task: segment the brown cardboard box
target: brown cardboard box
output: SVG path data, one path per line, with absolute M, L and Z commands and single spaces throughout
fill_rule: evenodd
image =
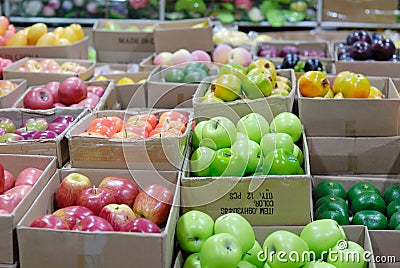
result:
M 205 212 L 215 219 L 222 215 L 233 212 L 238 213 L 245 217 L 252 225 L 260 226 L 283 225 L 304 225 L 311 221 L 312 206 L 311 201 L 311 179 L 308 156 L 308 149 L 305 139 L 302 147 L 304 155 L 304 168 L 305 175 L 259 176 L 237 177 L 192 177 L 190 172 L 189 161 L 186 159 L 181 181 L 181 201 L 182 211 L 185 212 L 196 209 Z
M 12 107 L 19 97 L 24 93 L 27 88 L 27 81 L 24 79 L 12 79 L 8 80 L 10 81 L 17 84 L 16 89 L 15 87 L 12 91 L 5 95 L 0 97 L 0 108 L 8 108 Z
M 371 85 L 378 87 L 386 97 L 385 99 L 335 99 L 307 98 L 302 96 L 299 89 L 297 92 L 298 96 L 299 116 L 302 122 L 305 127 L 307 136 L 394 136 L 399 134 L 399 107 L 400 109 L 399 95 L 391 79 L 386 77 L 368 77 Z M 327 75 L 331 85 L 335 76 Z
M 394 11 L 398 9 L 398 0 L 387 0 L 383 1 L 377 0 L 338 0 L 334 1 L 325 0 L 322 2 L 323 14 L 322 21 L 354 22 L 383 23 L 397 23 L 397 15 Z
M 280 40 L 290 40 L 305 41 L 303 40 L 310 41 L 321 41 L 326 42 L 324 41 L 341 40 L 345 40 L 347 36 L 351 31 L 334 29 L 335 30 L 321 30 L 320 28 L 316 28 L 316 29 L 304 31 L 283 31 L 265 32 L 269 35 L 275 39 Z
M 102 81 L 97 81 L 85 82 L 87 86 L 98 86 L 102 87 L 106 90 L 105 91 L 103 95 L 100 99 L 94 110 L 100 110 L 119 109 L 120 106 L 117 99 L 117 95 L 115 89 L 115 85 L 114 81 L 110 80 L 104 80 Z M 29 91 L 29 87 L 25 92 L 17 101 L 13 106 L 13 108 L 23 108 L 23 101 L 24 97 L 27 93 Z
M 68 142 L 65 135 L 70 128 L 89 112 L 89 109 L 85 108 L 73 108 L 75 109 L 63 108 L 53 109 L 44 111 L 42 110 L 35 111 L 24 109 L 19 109 L 14 108 L 1 110 L 0 113 L 2 117 L 10 118 L 16 124 L 17 128 L 26 120 L 30 118 L 44 118 L 50 122 L 60 115 L 72 115 L 75 119 L 74 121 L 70 126 L 54 139 L 42 140 L 25 140 L 14 142 L 4 143 L 0 143 L 0 154 L 6 154 L 35 155 L 53 156 L 56 157 L 58 168 L 61 168 L 69 158 Z
M 69 45 L 57 46 L 30 46 L 10 47 L 4 46 L 0 47 L 0 57 L 10 59 L 16 61 L 26 57 L 54 58 L 84 59 L 88 59 L 88 51 L 89 39 L 90 38 L 86 37 L 79 41 Z
M 153 68 L 141 68 L 139 64 L 135 63 L 127 64 L 109 63 L 105 63 L 97 62 L 95 66 L 94 77 L 96 77 L 102 75 L 106 76 L 108 74 L 122 74 L 129 73 L 146 72 L 150 72 L 154 70 L 157 66 L 151 67 Z
M 158 66 L 153 64 L 154 59 L 157 54 L 158 53 L 154 53 L 150 55 L 142 60 L 139 64 L 140 68 L 154 68 L 152 69 L 158 68 Z
M 212 51 L 214 48 L 214 44 L 212 38 L 212 23 L 210 18 L 200 18 L 196 19 L 190 19 L 175 21 L 166 21 L 155 24 L 154 31 L 154 37 L 155 51 L 159 53 L 165 51 L 173 52 L 179 49 L 186 49 L 190 51 L 199 49 L 207 51 Z M 191 28 L 195 25 L 205 22 L 208 24 L 203 27 Z
M 96 53 L 98 62 L 112 63 L 125 64 L 135 63 L 139 63 L 145 58 L 153 54 L 152 52 L 136 52 L 124 51 L 104 50 L 98 50 Z
M 400 78 L 394 78 L 392 79 L 400 95 Z
M 16 177 L 24 168 L 33 167 L 44 170 L 43 174 L 11 214 L 2 214 L 0 217 L 0 263 L 6 265 L 12 266 L 18 259 L 18 252 L 15 228 L 17 224 L 31 206 L 33 202 L 38 195 L 47 183 L 56 170 L 56 161 L 55 157 L 43 156 L 34 156 L 20 155 L 7 154 L 3 155 L 0 155 L 0 161 L 3 165 L 5 169 L 12 173 Z
M 70 131 L 66 135 L 69 141 L 70 155 L 70 159 L 72 167 L 87 168 L 125 168 L 147 170 L 181 170 L 189 136 L 190 128 L 187 128 L 185 133 L 180 137 L 149 138 L 130 141 L 126 139 L 111 139 L 100 137 L 79 136 L 79 134 L 87 130 L 87 126 L 96 118 L 106 116 L 117 116 L 123 119 L 128 119 L 128 116 L 147 113 L 154 113 L 157 115 L 166 110 L 133 110 L 123 111 L 100 111 L 89 114 L 82 119 L 79 123 L 72 127 Z M 191 113 L 183 110 L 181 112 L 187 115 L 189 119 L 189 126 L 191 123 Z
M 93 47 L 98 51 L 108 50 L 109 51 L 127 51 L 154 52 L 154 45 L 153 32 L 144 32 L 142 29 L 147 26 L 153 26 L 157 21 L 145 20 L 134 20 L 100 19 L 94 23 L 92 34 L 93 34 Z M 121 30 L 105 30 L 101 29 L 106 25 L 107 22 L 117 23 L 121 28 Z M 128 28 L 134 26 L 138 26 L 138 31 L 129 31 Z
M 400 143 L 400 136 L 386 137 L 314 137 L 306 136 L 309 146 L 311 174 L 396 174 L 400 173 L 400 157 L 399 153 Z
M 72 169 L 64 169 L 57 172 L 46 186 L 29 210 L 18 224 L 17 231 L 21 267 L 36 267 L 40 266 L 65 268 L 96 267 L 163 267 L 167 268 L 171 266 L 175 246 L 174 238 L 176 223 L 179 216 L 179 203 L 180 197 L 177 172 L 161 172 L 132 170 Z M 54 195 L 62 179 L 71 172 L 77 172 L 89 177 L 93 184 L 97 185 L 105 176 L 119 176 L 134 180 L 142 187 L 152 183 L 160 183 L 174 192 L 174 199 L 168 219 L 160 234 L 155 234 L 111 232 L 96 232 L 90 233 L 86 232 L 31 228 L 29 226 L 33 219 L 47 213 L 51 213 L 55 210 Z
M 93 75 L 95 63 L 92 61 L 86 60 L 54 59 L 60 66 L 66 62 L 74 62 L 78 64 L 87 68 L 87 70 L 79 74 L 73 73 L 68 73 L 60 72 L 58 73 L 32 72 L 19 71 L 18 68 L 24 65 L 27 61 L 32 60 L 40 61 L 45 58 L 24 58 L 17 61 L 3 69 L 3 75 L 4 79 L 20 79 L 22 78 L 27 80 L 27 86 L 42 85 L 52 81 L 57 81 L 61 82 L 67 78 L 73 76 L 79 77 L 83 80 L 87 80 Z
M 217 77 L 213 76 L 207 78 L 199 85 L 193 98 L 193 106 L 196 119 L 199 118 L 211 118 L 215 116 L 224 116 L 230 119 L 231 121 L 236 122 L 243 116 L 249 114 L 247 113 L 256 112 L 262 114 L 270 123 L 273 117 L 282 112 L 292 111 L 295 95 L 296 81 L 293 69 L 285 69 L 283 70 L 277 70 L 277 74 L 281 75 L 290 79 L 292 83 L 292 89 L 288 96 L 269 96 L 269 97 L 251 100 L 245 100 L 239 99 L 233 102 L 213 103 L 203 103 L 201 102 L 210 85 L 210 82 Z
M 366 228 L 362 226 L 343 226 L 346 236 L 349 241 L 353 241 L 363 246 L 364 250 L 371 254 L 371 259 L 375 258 L 374 257 L 370 237 Z M 255 232 L 256 239 L 262 246 L 267 236 L 278 230 L 284 230 L 292 232 L 300 236 L 301 230 L 304 228 L 301 226 L 271 226 L 267 227 L 255 226 L 253 228 Z M 182 268 L 184 262 L 182 252 L 179 252 L 175 261 L 173 268 Z M 369 263 L 367 267 L 370 268 L 376 268 L 375 263 Z

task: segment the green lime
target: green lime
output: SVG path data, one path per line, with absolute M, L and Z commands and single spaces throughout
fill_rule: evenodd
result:
M 343 207 L 346 208 L 344 207 L 348 208 L 348 206 L 345 200 L 340 197 L 332 196 L 323 196 L 315 202 L 314 207 L 315 210 L 319 208 L 320 206 L 321 205 L 325 203 L 335 202 L 339 204 Z
M 200 73 L 201 73 L 205 76 L 209 75 L 208 74 L 208 72 L 207 72 L 201 68 L 196 67 L 192 67 L 184 70 L 184 74 L 187 75 L 195 72 Z
M 370 192 L 372 193 L 376 193 L 380 195 L 380 191 L 373 185 L 371 183 L 365 182 L 361 182 L 353 185 L 349 190 L 347 194 L 348 194 L 349 205 L 350 203 L 351 205 L 352 200 L 357 196 L 362 193 Z
M 208 73 L 210 69 L 207 65 L 202 62 L 190 62 L 192 63 L 188 63 L 185 67 L 184 72 L 187 73 L 189 73 L 186 71 L 193 68 L 197 69 L 201 69 L 205 71 L 207 73 Z
M 395 213 L 400 211 L 400 200 L 393 200 L 392 203 L 391 201 L 387 207 L 387 215 L 389 219 L 394 213 Z
M 317 200 L 323 196 L 328 196 L 326 195 L 333 196 L 337 196 L 343 198 L 341 199 L 346 199 L 347 193 L 346 195 L 346 191 L 344 188 L 339 182 L 331 181 L 322 181 L 315 187 L 314 192 L 314 199 Z
M 186 83 L 199 83 L 207 76 L 203 74 L 205 73 L 197 72 L 191 72 L 185 76 L 184 81 Z
M 383 230 L 387 229 L 388 223 L 386 216 L 382 213 L 378 211 L 372 210 L 365 210 L 357 212 L 353 217 L 352 222 L 353 225 L 362 225 L 366 226 L 369 230 Z
M 388 204 L 394 200 L 400 200 L 400 184 L 396 184 L 398 185 L 394 185 L 387 188 L 384 193 L 384 199 L 387 205 Z
M 165 73 L 165 81 L 168 82 L 179 83 L 183 82 L 184 78 L 185 75 L 183 71 L 175 68 L 169 68 Z
M 384 213 L 386 213 L 386 205 L 384 200 L 381 195 L 374 192 L 364 192 L 366 193 L 361 193 L 356 196 L 353 200 L 350 206 L 353 215 L 360 211 L 365 210 L 375 210 Z
M 347 203 L 345 207 L 338 203 L 334 202 L 328 202 L 320 205 L 316 210 L 314 214 L 315 218 L 319 218 L 321 214 L 327 211 L 336 211 L 340 213 L 342 217 L 349 218 L 349 210 L 347 206 Z
M 394 229 L 399 225 L 400 225 L 400 212 L 397 212 L 393 214 L 390 218 L 389 222 L 388 227 L 393 230 Z
M 400 230 L 400 224 L 396 226 L 394 230 Z
M 324 211 L 319 214 L 318 217 L 314 217 L 315 220 L 326 219 L 332 219 L 336 221 L 339 225 L 349 225 L 349 218 L 343 215 L 341 212 L 337 211 Z

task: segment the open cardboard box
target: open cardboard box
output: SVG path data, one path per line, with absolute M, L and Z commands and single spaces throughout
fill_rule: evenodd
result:
M 394 78 L 392 79 L 400 95 L 400 78 Z
M 172 259 L 174 255 L 175 243 L 174 239 L 176 223 L 179 216 L 179 203 L 180 197 L 178 172 L 163 172 L 134 170 L 88 169 L 61 169 L 54 175 L 17 226 L 18 241 L 21 267 L 37 267 L 41 266 L 48 267 L 70 268 L 93 267 L 128 267 L 132 266 L 141 267 L 171 267 Z M 168 219 L 160 234 L 153 234 L 122 232 L 93 232 L 71 231 L 34 228 L 29 227 L 30 223 L 36 218 L 44 214 L 55 212 L 56 206 L 54 200 L 54 195 L 60 183 L 64 177 L 73 172 L 80 173 L 90 178 L 93 184 L 98 185 L 103 178 L 109 176 L 118 176 L 133 180 L 141 187 L 155 183 L 163 185 L 171 190 L 174 194 L 174 199 Z
M 231 102 L 227 102 L 203 103 L 201 102 L 210 85 L 211 81 L 217 77 L 215 76 L 210 76 L 203 80 L 198 87 L 193 98 L 193 106 L 196 119 L 199 118 L 211 118 L 217 116 L 224 116 L 235 122 L 240 118 L 252 112 L 261 113 L 270 123 L 274 117 L 281 112 L 292 111 L 296 92 L 296 81 L 293 69 L 284 69 L 282 70 L 277 70 L 277 74 L 288 78 L 292 83 L 292 89 L 288 96 L 270 96 L 268 97 L 250 100 L 239 99 Z
M 248 220 L 250 224 L 258 226 L 275 225 L 304 225 L 310 222 L 312 218 L 311 189 L 311 178 L 309 165 L 307 144 L 303 132 L 303 136 L 298 145 L 303 150 L 304 158 L 303 168 L 305 173 L 304 175 L 281 175 L 234 177 L 192 177 L 188 159 L 186 159 L 184 169 L 181 180 L 181 204 L 183 213 L 194 209 L 202 211 L 210 215 L 214 220 L 220 216 L 229 213 L 239 213 Z
M 35 156 L 7 154 L 2 154 L 0 157 L 0 161 L 3 165 L 5 169 L 12 173 L 16 178 L 23 169 L 30 167 L 41 169 L 44 171 L 38 180 L 28 193 L 18 205 L 11 214 L 4 214 L 0 215 L 0 268 L 3 264 L 5 267 L 12 267 L 18 259 L 18 251 L 17 238 L 15 228 L 17 224 L 25 214 L 26 212 L 31 206 L 35 199 L 42 190 L 56 170 L 56 158 L 48 156 Z
M 13 61 L 16 61 L 26 57 L 47 58 L 59 58 L 78 59 L 82 59 L 84 60 L 88 58 L 88 54 L 89 38 L 85 37 L 79 41 L 69 45 L 51 46 L 26 46 L 12 47 L 4 46 L 0 47 L 0 57 L 10 59 Z
M 346 234 L 347 240 L 355 242 L 363 246 L 364 250 L 372 254 L 371 259 L 373 259 L 373 252 L 371 244 L 371 240 L 368 233 L 367 229 L 363 226 L 342 226 Z M 267 226 L 269 227 L 254 226 L 253 228 L 255 233 L 256 239 L 262 246 L 265 239 L 269 235 L 276 231 L 281 230 L 285 230 L 299 235 L 304 226 Z M 173 268 L 182 268 L 183 266 L 184 260 L 182 252 L 179 252 L 176 258 Z M 375 263 L 368 263 L 367 268 L 376 268 Z
M 196 19 L 190 19 L 175 21 L 164 21 L 156 23 L 154 27 L 154 36 L 155 52 L 161 52 L 166 51 L 173 52 L 179 49 L 186 49 L 190 51 L 199 49 L 206 51 L 212 51 L 214 48 L 214 44 L 212 38 L 212 23 L 210 18 L 200 18 Z M 193 26 L 204 22 L 206 23 L 203 27 L 193 28 Z
M 152 52 L 143 52 L 137 51 L 133 52 L 129 51 L 124 51 L 104 50 L 97 50 L 96 53 L 97 56 L 96 59 L 99 62 L 109 63 L 124 64 L 137 63 L 139 64 L 143 59 L 148 57 L 154 53 Z
M 399 95 L 391 79 L 386 77 L 374 77 L 368 76 L 371 85 L 380 89 L 385 96 L 385 99 L 350 98 L 338 99 L 311 98 L 303 97 L 298 86 L 297 87 L 299 114 L 301 120 L 305 127 L 307 136 L 393 136 L 398 135 L 399 131 L 400 114 L 399 112 L 400 106 Z M 335 76 L 328 74 L 328 78 L 331 85 Z
M 9 81 L 14 83 L 18 85 L 11 91 L 5 95 L 0 97 L 0 108 L 11 108 L 20 96 L 24 93 L 27 88 L 27 81 L 24 79 L 10 79 L 7 81 Z M 0 80 L 0 84 L 1 82 L 3 80 Z
M 70 160 L 72 167 L 87 168 L 123 168 L 147 170 L 181 170 L 182 168 L 190 131 L 190 127 L 187 128 L 184 134 L 178 137 L 149 138 L 134 140 L 124 139 L 108 138 L 89 136 L 80 136 L 79 134 L 85 131 L 92 120 L 106 116 L 116 116 L 126 121 L 130 116 L 139 114 L 154 113 L 158 116 L 165 110 L 155 110 L 147 109 L 137 110 L 134 109 L 125 111 L 100 111 L 89 114 L 80 120 L 78 124 L 74 125 L 66 135 L 69 141 Z M 189 119 L 189 127 L 192 123 L 192 113 L 187 111 L 175 109 L 173 110 L 183 112 Z
M 46 58 L 23 58 L 11 64 L 3 69 L 3 75 L 4 79 L 20 79 L 22 78 L 27 80 L 27 86 L 40 85 L 45 84 L 49 82 L 56 81 L 61 82 L 67 78 L 72 76 L 76 76 L 84 80 L 89 79 L 93 74 L 94 70 L 95 62 L 87 60 L 67 59 L 53 59 L 61 66 L 63 63 L 70 62 L 76 63 L 82 66 L 87 68 L 85 71 L 79 74 L 70 72 L 51 72 L 47 73 L 43 72 L 28 72 L 17 70 L 21 67 L 27 62 L 31 60 L 40 61 Z

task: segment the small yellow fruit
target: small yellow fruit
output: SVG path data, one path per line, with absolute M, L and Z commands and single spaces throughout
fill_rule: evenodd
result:
M 368 98 L 373 99 L 384 99 L 385 97 L 383 93 L 377 88 L 373 86 L 370 86 L 370 90 Z
M 332 90 L 330 88 L 324 97 L 325 98 L 333 98 L 334 96 L 334 94 Z
M 59 37 L 61 37 L 62 36 L 64 32 L 64 28 L 60 26 L 56 28 L 53 30 L 53 33 L 57 35 Z
M 146 82 L 146 79 L 142 79 L 140 80 L 136 83 L 141 84 Z
M 329 89 L 330 89 L 330 84 L 328 79 L 325 74 L 319 71 L 308 71 L 299 78 L 299 89 L 303 97 L 323 97 L 327 94 Z
M 56 45 L 58 40 L 57 36 L 53 33 L 52 32 L 48 32 L 40 37 L 36 44 L 36 46 L 52 46 Z
M 344 98 L 342 93 L 340 92 L 336 94 L 335 93 L 334 99 L 343 99 Z
M 72 28 L 76 35 L 78 40 L 80 40 L 84 38 L 84 33 L 82 28 L 80 24 L 71 24 L 70 27 Z
M 21 31 L 16 32 L 7 43 L 7 46 L 26 46 L 27 44 L 27 31 L 23 30 L 19 30 Z
M 133 79 L 132 81 L 132 79 L 127 77 L 124 77 L 120 79 L 117 83 L 117 85 L 133 84 L 135 83 Z
M 28 44 L 29 45 L 35 45 L 42 36 L 47 33 L 47 25 L 43 23 L 36 23 L 30 27 L 27 34 Z
M 71 43 L 68 39 L 64 38 L 58 38 L 57 41 L 57 45 L 70 45 Z
M 96 79 L 96 81 L 101 81 L 108 80 L 108 78 L 104 76 L 100 75 L 102 76 L 98 76 Z

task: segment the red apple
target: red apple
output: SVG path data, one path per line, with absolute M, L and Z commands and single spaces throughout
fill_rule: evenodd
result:
M 172 121 L 166 120 L 168 121 L 165 121 L 156 125 L 156 128 L 169 129 L 173 128 L 179 130 L 182 134 L 184 133 L 186 129 L 186 125 L 180 121 Z
M 167 220 L 173 199 L 173 195 L 171 191 L 165 187 L 161 185 L 157 184 L 153 184 L 145 187 L 137 196 L 134 202 L 133 209 L 136 215 L 143 216 L 156 224 L 159 224 Z
M 60 116 L 59 116 L 52 121 L 50 122 L 53 123 L 64 123 L 69 124 L 73 122 L 75 120 L 73 116 L 69 115 L 62 115 Z
M 105 177 L 101 182 L 98 187 L 99 188 L 103 188 L 108 190 L 113 193 L 114 196 L 117 204 L 125 204 L 129 206 L 132 206 L 133 202 L 138 194 L 139 193 L 139 189 L 137 185 L 132 181 L 128 179 L 120 177 Z
M 54 103 L 53 106 L 54 108 L 61 107 L 68 107 L 62 103 L 56 102 L 58 103 Z
M 157 116 L 154 114 L 149 113 L 147 114 L 142 114 L 130 116 L 127 121 L 146 121 L 150 123 L 153 129 L 154 128 L 155 128 L 157 124 L 158 120 Z
M 111 138 L 123 139 L 128 140 L 136 140 L 142 138 L 139 134 L 125 130 L 118 132 L 112 135 Z
M 43 59 L 39 61 L 39 65 L 40 64 L 43 71 L 46 72 L 56 72 L 56 73 L 61 71 L 61 66 L 53 59 Z
M 121 232 L 131 232 L 150 233 L 161 233 L 161 229 L 156 224 L 149 220 L 145 218 L 136 218 L 131 221 L 120 229 Z
M 58 208 L 62 208 L 70 206 L 76 205 L 76 201 L 81 192 L 92 187 L 92 184 L 89 178 L 79 173 L 71 173 L 67 176 L 66 176 L 58 187 L 57 191 L 55 196 Z
M 62 219 L 59 216 L 51 214 L 46 214 L 39 217 L 32 221 L 32 222 L 29 227 L 40 228 L 47 228 L 59 230 L 70 230 L 70 229 L 67 223 Z
M 52 82 L 50 82 L 45 85 L 45 89 L 46 87 L 51 93 L 53 97 L 54 103 L 60 103 L 60 100 L 58 94 L 59 87 L 61 83 L 56 81 Z
M 3 209 L 0 209 L 0 214 L 9 214 L 9 212 Z
M 100 212 L 103 207 L 109 204 L 117 203 L 116 202 L 113 193 L 106 189 L 102 188 L 98 188 L 92 187 L 81 192 L 78 197 L 76 203 L 76 205 L 87 207 L 95 213 L 95 215 L 99 215 Z
M 139 126 L 142 127 L 144 127 L 146 132 L 149 133 L 153 130 L 153 129 L 150 123 L 147 121 L 131 120 L 126 122 L 124 128 L 128 129 L 132 128 L 132 129 Z
M 110 204 L 103 207 L 99 214 L 99 216 L 107 220 L 111 225 L 115 231 L 120 231 L 120 229 L 131 221 L 136 218 L 136 216 L 130 207 L 124 204 Z
M 92 93 L 87 93 L 87 98 L 84 99 L 79 102 L 78 103 L 79 106 L 82 106 L 90 108 L 91 110 L 95 109 L 95 108 L 100 100 L 100 99 L 96 94 Z
M 160 115 L 159 122 L 159 123 L 163 123 L 165 121 L 180 121 L 186 125 L 188 123 L 188 119 L 186 115 L 180 112 L 174 111 L 167 111 L 169 112 L 164 112 Z
M 0 165 L 0 193 L 3 193 L 5 190 L 5 171 L 3 166 L 1 162 Z
M 92 215 L 94 215 L 94 212 L 87 208 L 82 206 L 69 206 L 56 210 L 53 214 L 58 216 L 65 221 L 68 225 L 70 229 L 72 229 L 76 223 L 77 221 L 81 220 L 86 217 Z
M 4 195 L 20 195 L 22 199 L 31 189 L 33 187 L 30 185 L 20 185 L 12 188 L 5 192 L 4 191 Z
M 37 110 L 40 109 L 42 110 L 49 109 L 53 108 L 54 101 L 53 97 L 51 93 L 48 89 L 41 87 L 36 87 L 31 89 L 30 89 L 23 99 L 23 104 L 25 108 Z
M 167 128 L 169 129 L 161 128 L 154 128 L 149 134 L 150 137 L 154 137 L 159 134 L 162 133 L 162 136 L 160 137 L 173 136 L 181 136 L 182 134 L 179 129 L 173 128 Z
M 90 215 L 81 220 L 78 221 L 72 229 L 72 230 L 83 231 L 91 232 L 102 231 L 114 231 L 111 225 L 108 221 L 101 217 L 93 215 Z
M 33 186 L 37 181 L 39 179 L 43 172 L 43 170 L 35 168 L 26 168 L 20 172 L 17 177 L 15 182 L 15 186 L 22 185 L 29 185 Z
M 95 94 L 100 98 L 104 95 L 105 89 L 99 86 L 87 86 L 87 92 L 93 93 Z
M 50 123 L 48 127 L 47 126 L 47 130 L 49 130 L 53 131 L 58 134 L 60 134 L 70 125 L 66 123 L 55 122 L 57 123 Z
M 62 82 L 59 87 L 59 92 L 58 90 L 60 101 L 65 104 L 68 105 L 76 104 L 87 97 L 87 87 L 84 81 L 78 77 L 69 77 Z
M 124 126 L 124 130 L 126 130 L 128 132 L 132 132 L 138 134 L 140 138 L 147 138 L 149 135 L 145 126 L 136 125 L 132 125 L 128 124 Z
M 8 212 L 8 213 L 12 213 L 16 206 L 21 202 L 22 198 L 22 196 L 17 194 L 4 194 L 0 195 L 0 209 L 2 209 Z
M 4 179 L 5 181 L 4 188 L 3 192 L 0 192 L 1 193 L 2 193 L 9 190 L 14 187 L 15 183 L 15 179 L 12 173 L 6 170 L 4 170 Z

